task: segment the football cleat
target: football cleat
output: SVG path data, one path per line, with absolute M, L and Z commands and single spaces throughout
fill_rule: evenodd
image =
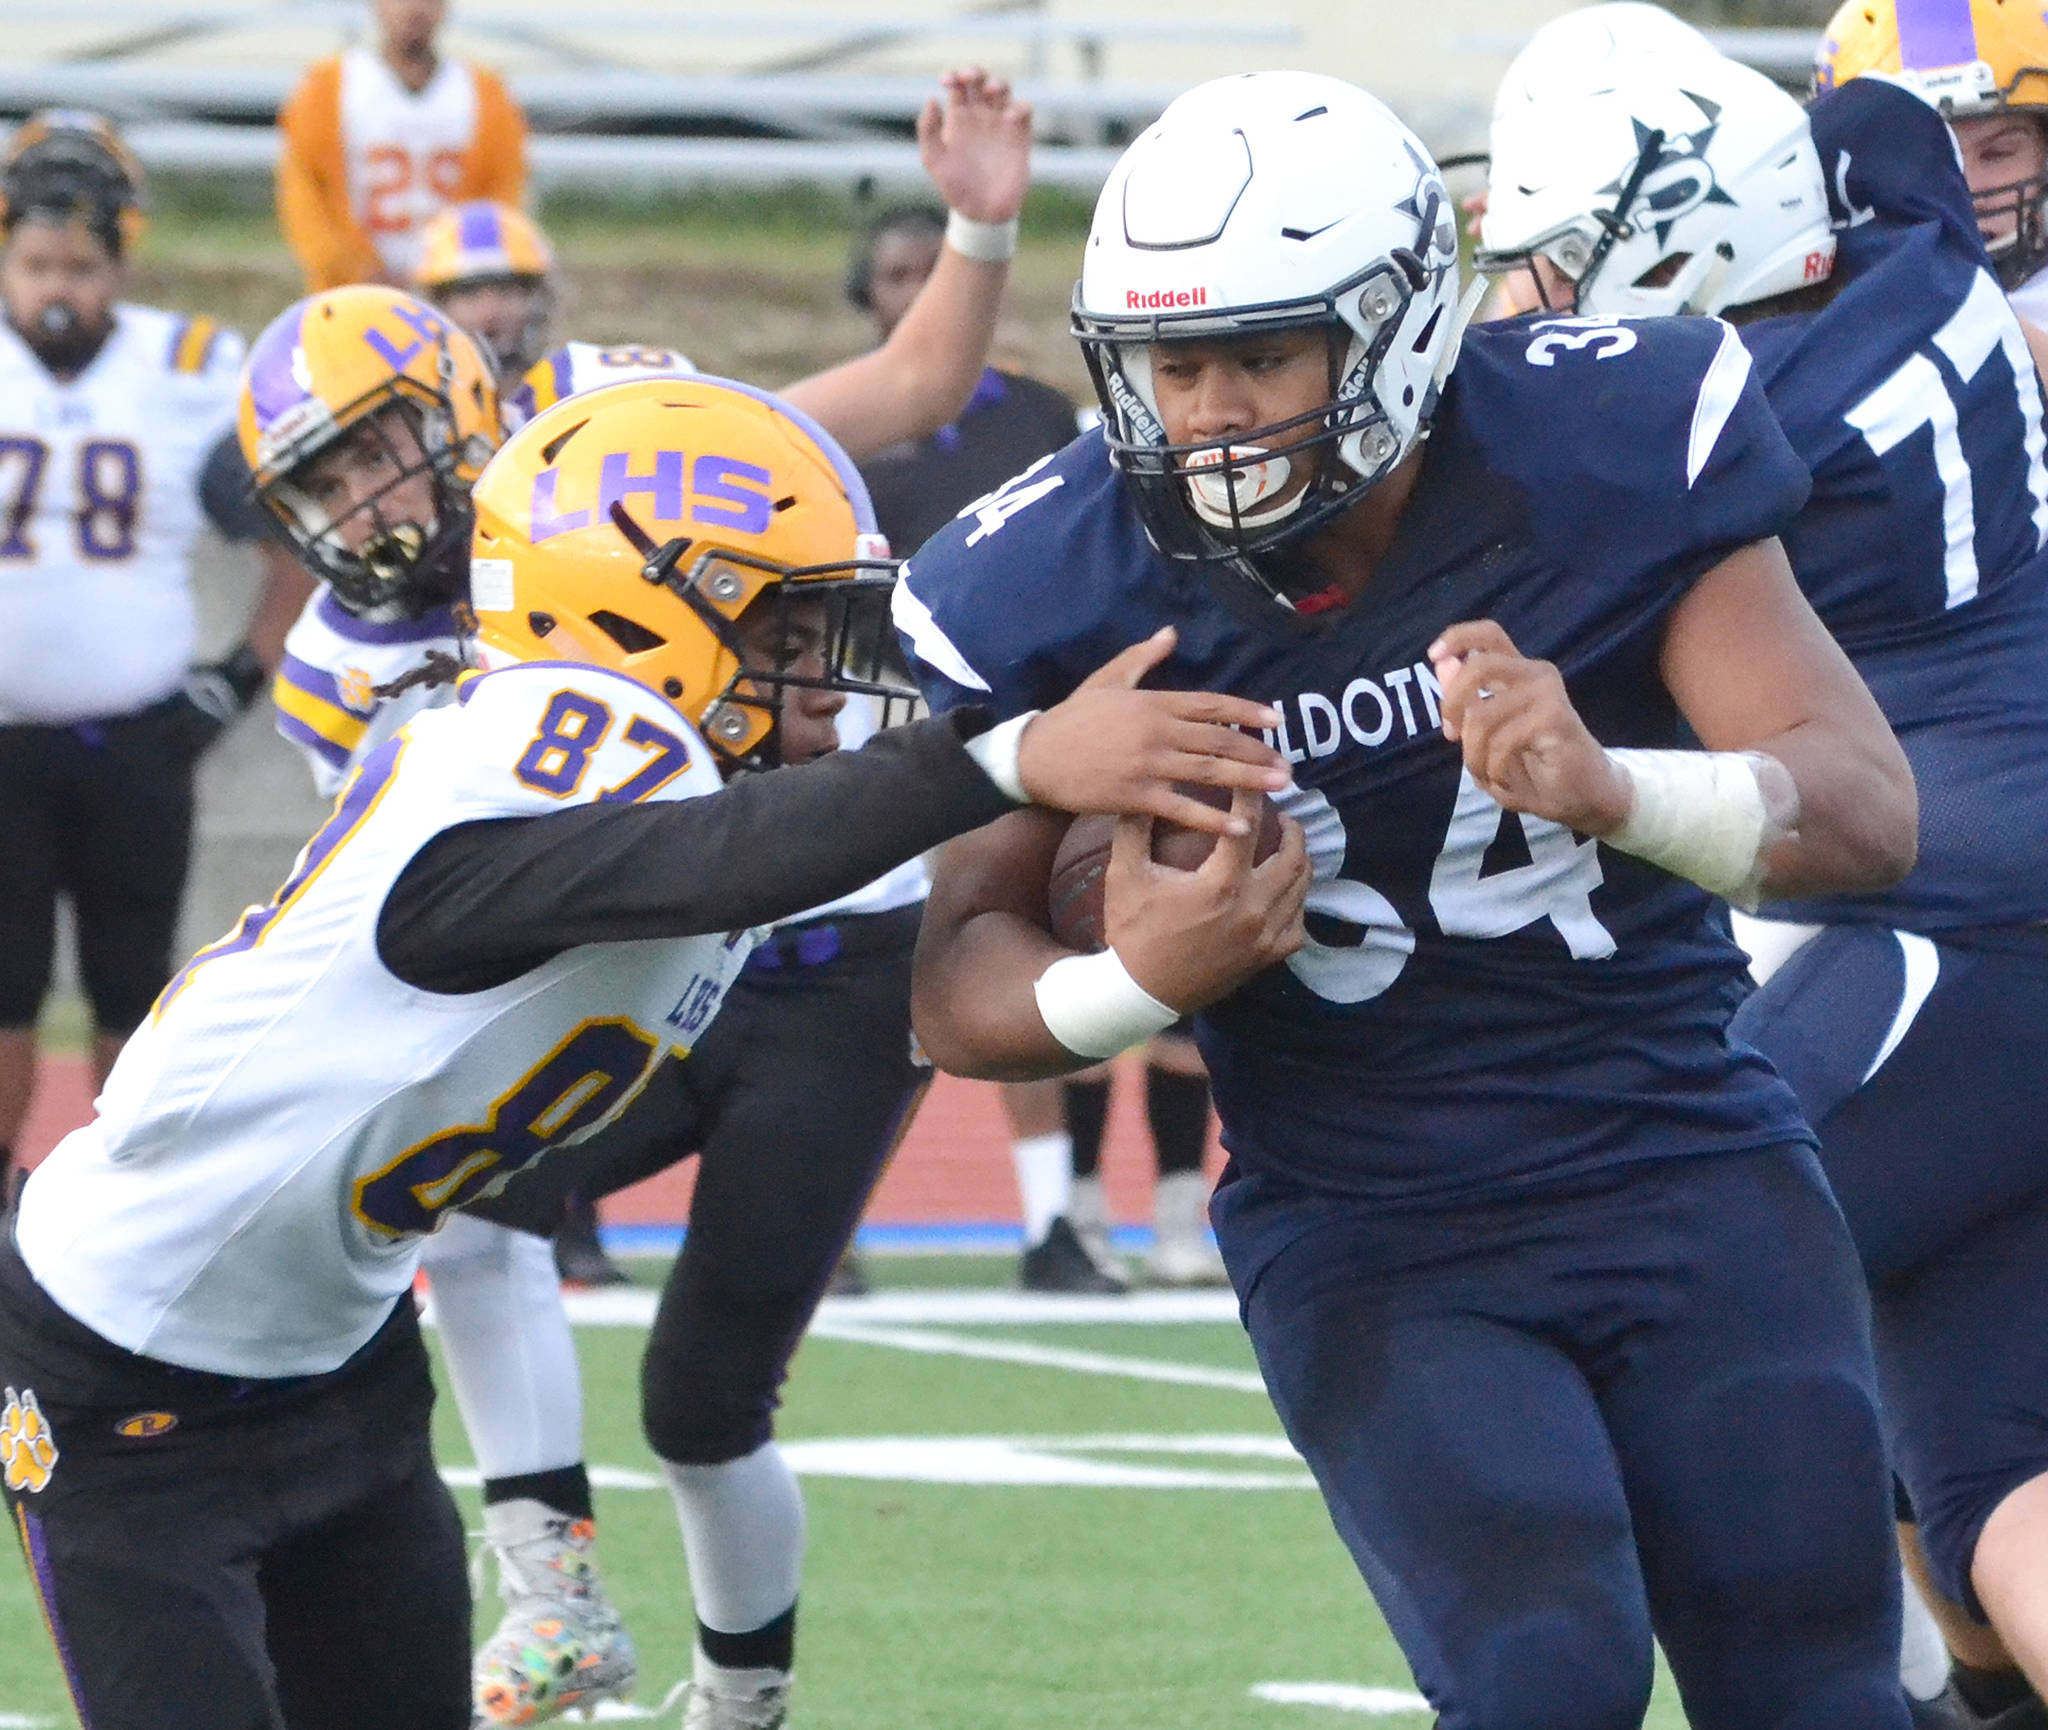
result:
M 594 1559 L 594 1522 L 550 1515 L 531 1536 L 494 1546 L 506 1608 L 498 1627 L 473 1662 L 473 1698 L 477 1726 L 541 1725 L 578 1709 L 586 1714 L 601 1700 L 629 1697 L 638 1676 L 634 1645 L 607 1596 Z
M 1145 1265 L 1145 1277 L 1151 1285 L 1176 1288 L 1221 1287 L 1229 1285 L 1228 1273 L 1208 1230 L 1207 1211 L 1209 1180 L 1200 1170 L 1167 1174 L 1159 1179 L 1155 1195 L 1155 1239 Z
M 692 1682 L 686 1693 L 682 1730 L 782 1730 L 788 1721 L 789 1681 L 785 1681 L 748 1694 L 729 1693 Z
M 1120 1295 L 1129 1289 L 1127 1279 L 1097 1264 L 1067 1217 L 1056 1217 L 1043 1240 L 1025 1250 L 1019 1262 L 1018 1285 L 1028 1291 L 1091 1295 Z
M 1099 1176 L 1078 1177 L 1073 1180 L 1067 1217 L 1090 1260 L 1105 1274 L 1128 1283 L 1128 1270 L 1111 1245 L 1109 1212 L 1102 1180 Z

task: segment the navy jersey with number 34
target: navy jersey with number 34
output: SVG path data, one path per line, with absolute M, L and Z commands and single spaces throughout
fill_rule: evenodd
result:
M 1097 434 L 1087 435 L 967 511 L 918 553 L 897 592 L 897 623 L 935 708 L 975 700 L 1008 715 L 1060 699 L 1109 656 L 1170 623 L 1180 637 L 1156 684 L 1227 691 L 1276 704 L 1298 787 L 1285 804 L 1306 829 L 1315 872 L 1306 949 L 1203 1014 L 1198 1026 L 1229 1148 L 1241 1163 L 1319 1186 L 1420 1203 L 1571 1174 L 1623 1160 L 1765 1146 L 1806 1135 L 1789 1093 L 1760 1059 L 1725 1036 L 1742 964 L 1698 888 L 1544 820 L 1507 814 L 1475 785 L 1441 731 L 1427 647 L 1451 623 L 1492 617 L 1526 654 L 1556 662 L 1594 736 L 1611 745 L 1675 745 L 1680 722 L 1656 666 L 1666 620 L 1697 578 L 1735 549 L 1781 531 L 1806 500 L 1809 478 L 1770 414 L 1742 340 L 1717 320 L 1549 320 L 1475 329 L 1467 338 L 1394 545 L 1355 604 L 1314 618 L 1291 615 L 1228 574 L 1177 566 L 1155 553 Z
M 1783 538 L 1801 587 L 1863 675 L 1907 752 L 1921 795 L 1919 862 L 1905 881 L 1885 891 L 1771 908 L 1785 916 L 1829 923 L 1868 922 L 1931 933 L 2048 920 L 2048 608 L 2048 470 L 2043 467 L 2042 397 L 2024 335 L 1989 267 L 1949 128 L 1923 100 L 1879 79 L 1857 79 L 1815 102 L 1810 119 L 1840 224 L 1839 291 L 1822 311 L 1757 322 L 1743 332 L 1776 415 L 1813 477 L 1813 497 Z

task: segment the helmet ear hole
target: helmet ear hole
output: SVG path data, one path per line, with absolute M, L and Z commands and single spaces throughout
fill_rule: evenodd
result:
M 667 639 L 639 622 L 607 609 L 601 609 L 588 615 L 589 620 L 614 641 L 627 654 L 643 653 L 663 646 Z

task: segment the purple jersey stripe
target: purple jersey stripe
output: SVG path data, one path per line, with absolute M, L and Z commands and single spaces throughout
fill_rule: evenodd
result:
M 23 1505 L 17 1504 L 16 1513 L 19 1532 L 47 1629 L 57 1652 L 74 1708 L 83 1730 L 92 1730 L 92 1722 L 85 1703 L 83 1687 L 58 1609 L 55 1580 L 42 1520 Z
M 503 251 L 503 244 L 497 207 L 488 201 L 475 201 L 462 206 L 458 214 L 459 243 L 462 251 Z
M 549 357 L 555 400 L 559 402 L 574 394 L 573 364 L 570 349 L 565 345 Z
M 1969 65 L 1979 58 L 1969 0 L 1897 0 L 1896 12 L 1903 70 L 1912 71 Z
M 280 735 L 312 751 L 324 761 L 338 769 L 346 769 L 350 755 L 348 750 L 321 735 L 298 718 L 278 709 L 276 713 L 276 726 Z
M 302 691 L 340 708 L 347 709 L 349 705 L 343 700 L 338 683 L 330 673 L 287 652 L 283 656 L 277 677 Z
M 280 915 L 301 896 L 340 849 L 369 816 L 391 782 L 406 742 L 402 735 L 386 742 L 364 760 L 343 788 L 332 815 L 302 851 L 292 873 L 270 904 L 246 911 L 231 934 L 194 954 L 169 983 L 152 1009 L 152 1019 L 160 1017 L 201 967 L 212 961 L 255 947 Z
M 415 619 L 380 622 L 367 621 L 351 614 L 334 599 L 331 590 L 323 590 L 316 607 L 316 616 L 323 625 L 350 641 L 372 644 L 420 642 L 459 635 L 451 608 L 439 605 Z

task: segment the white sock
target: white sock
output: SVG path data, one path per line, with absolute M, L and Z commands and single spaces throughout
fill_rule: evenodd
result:
M 707 1657 L 700 1648 L 694 1649 L 692 1680 L 701 1688 L 730 1697 L 746 1698 L 758 1695 L 773 1687 L 788 1686 L 792 1672 L 769 1668 L 733 1668 L 718 1664 Z
M 1947 1685 L 1951 1666 L 1950 1655 L 1940 1630 L 1909 1576 L 1902 1580 L 1903 1614 L 1900 1669 L 1902 1685 L 1909 1695 L 1922 1702 L 1936 1699 Z
M 1042 1243 L 1055 1219 L 1067 1213 L 1071 1204 L 1073 1147 L 1071 1136 L 1062 1131 L 1013 1140 L 1011 1148 L 1021 1199 L 1026 1247 Z
M 681 1525 L 690 1585 L 698 1620 L 719 1633 L 742 1634 L 762 1628 L 792 1608 L 798 1593 L 805 1540 L 805 1512 L 797 1479 L 772 1440 L 744 1457 L 714 1465 L 663 1464 Z
M 500 1551 L 544 1535 L 564 1517 L 560 1512 L 535 1499 L 522 1497 L 483 1506 L 482 1513 L 484 1533 L 489 1542 Z
M 429 1275 L 449 1379 L 482 1475 L 489 1480 L 572 1467 L 582 1458 L 580 1370 L 549 1243 L 542 1238 L 457 1213 L 426 1241 L 421 1262 Z

